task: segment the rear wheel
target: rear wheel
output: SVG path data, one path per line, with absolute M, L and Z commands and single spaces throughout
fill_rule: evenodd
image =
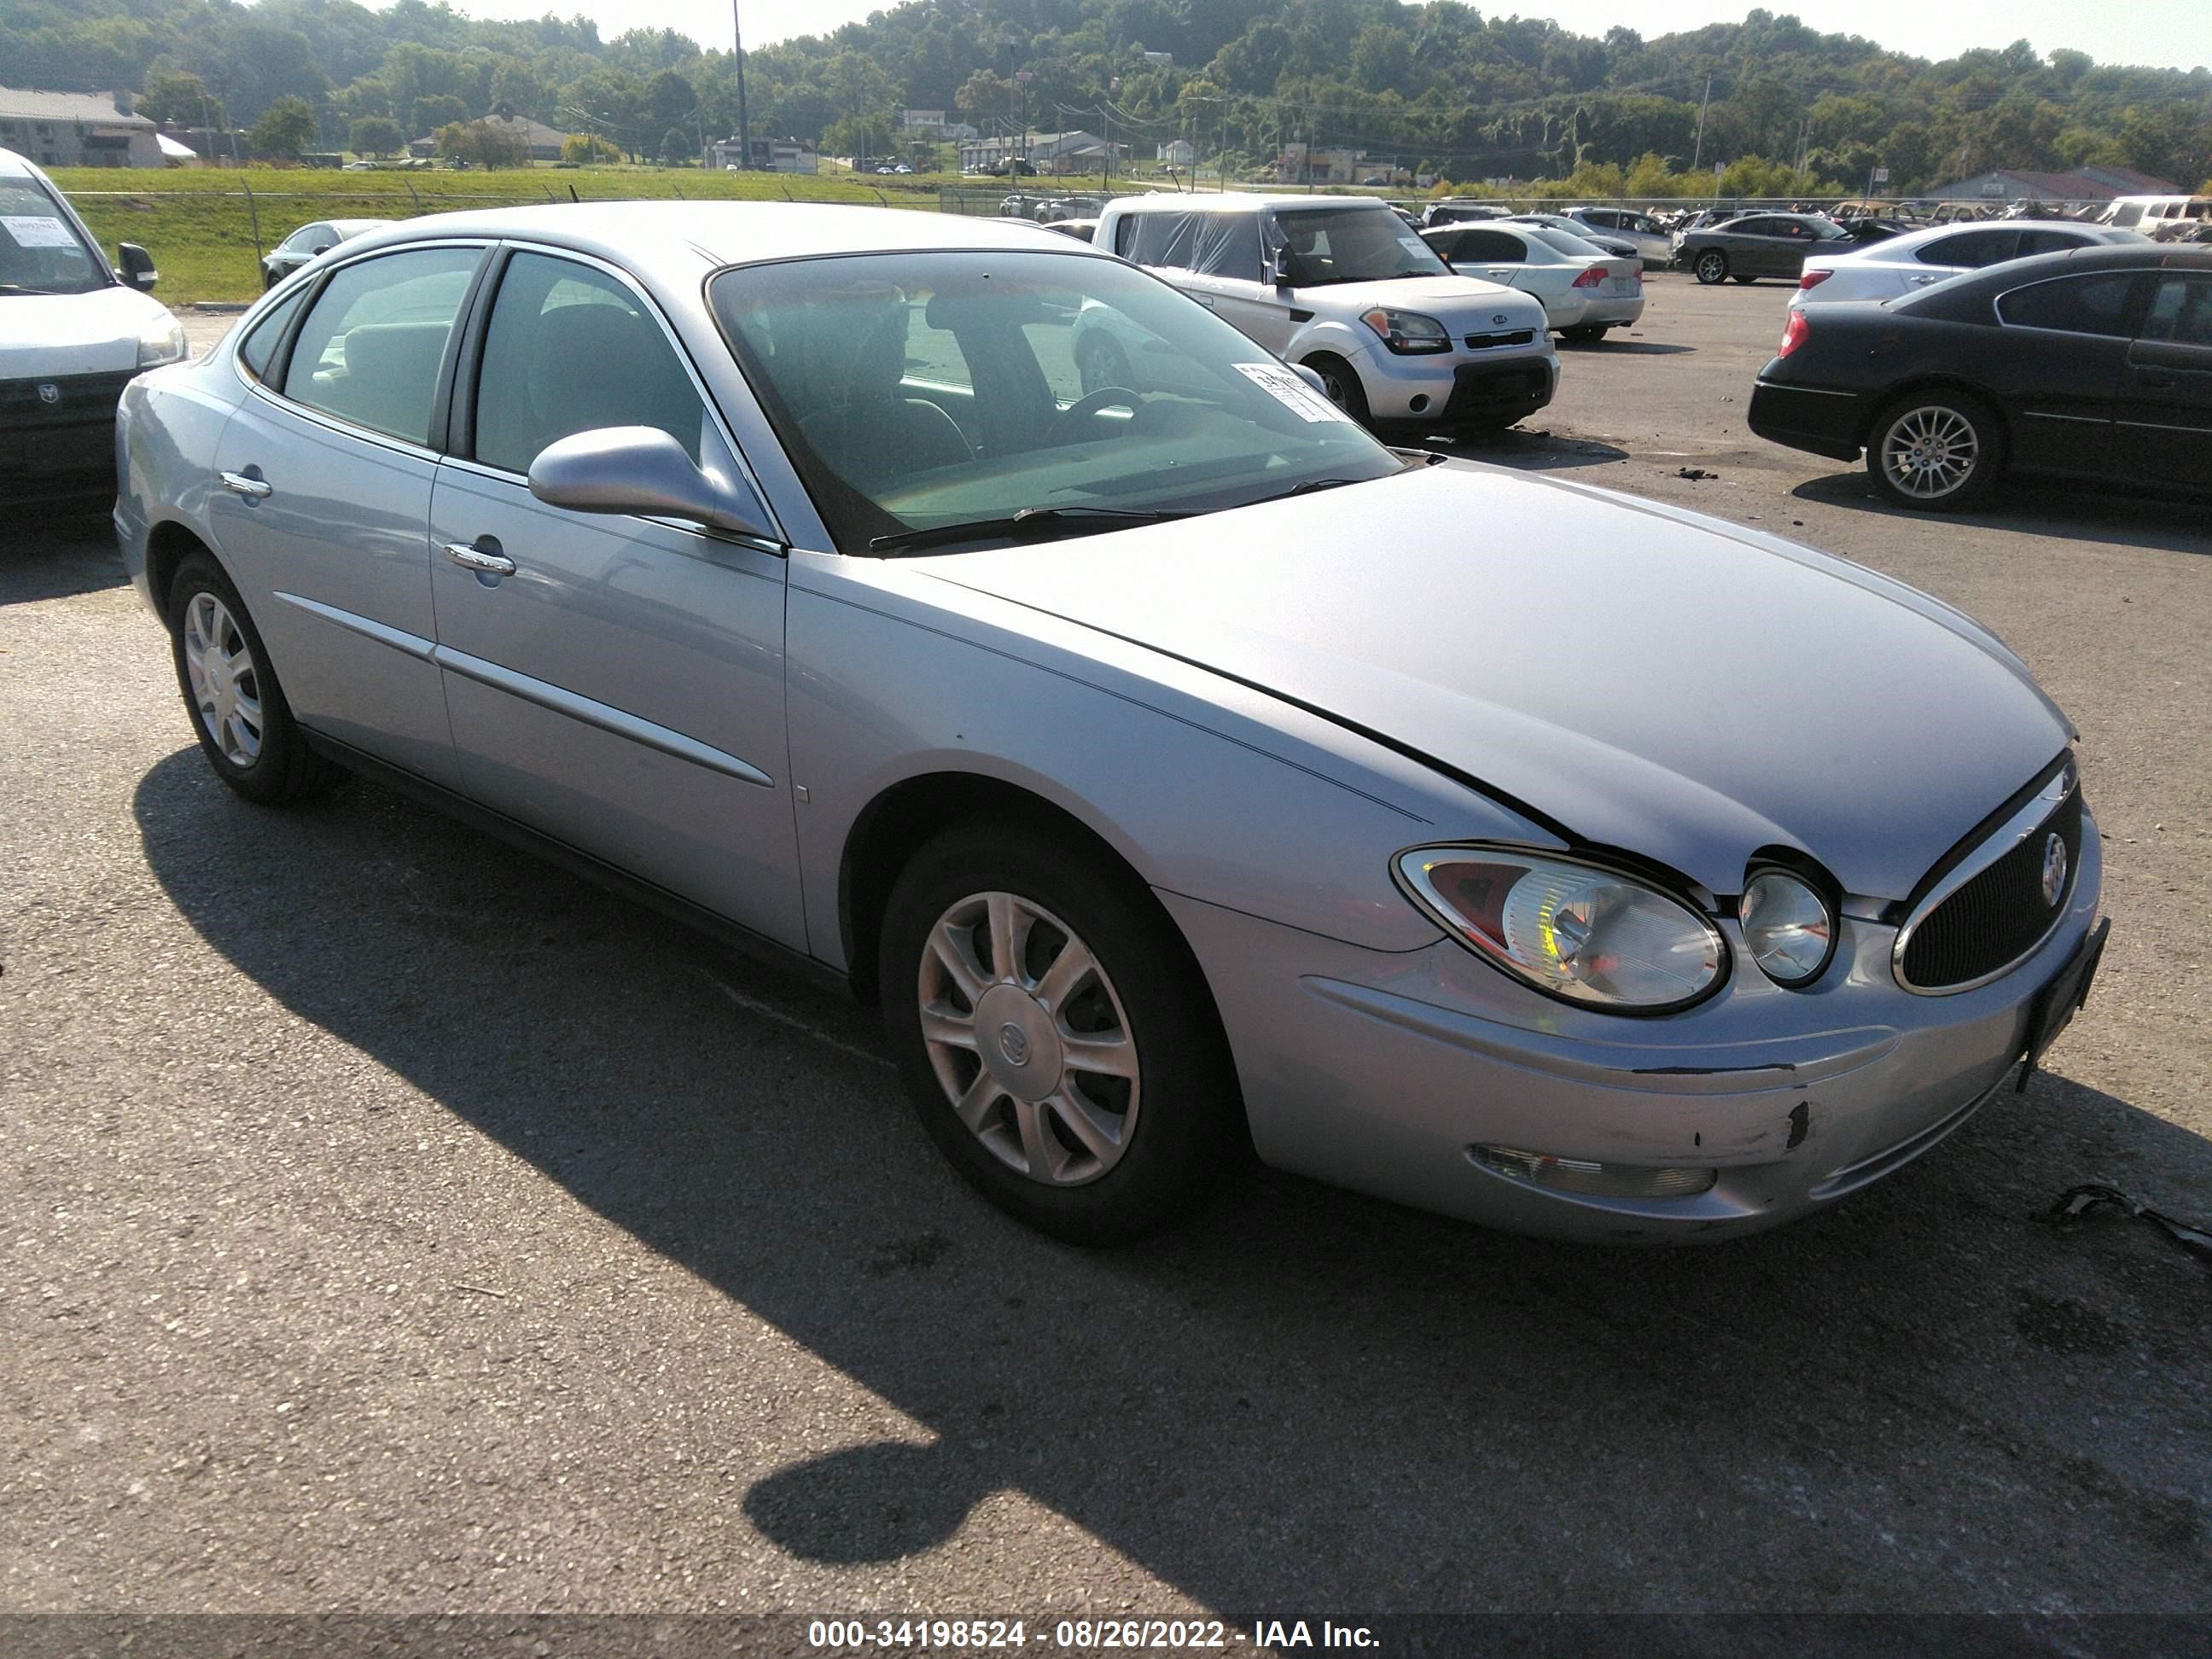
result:
M 1874 422 L 1867 448 L 1866 465 L 1877 490 L 1893 504 L 1921 510 L 1958 511 L 1970 507 L 1987 497 L 2002 465 L 2002 440 L 1996 417 L 1985 404 L 1968 395 L 1938 389 L 1899 398 L 1885 410 Z
M 977 821 L 946 830 L 915 856 L 892 890 L 880 939 L 879 982 L 887 1033 L 922 1126 L 963 1176 L 1001 1208 L 1042 1232 L 1082 1244 L 1117 1243 L 1152 1231 L 1185 1213 L 1239 1163 L 1245 1140 L 1234 1072 L 1206 983 L 1188 951 L 1141 884 L 1098 856 L 1020 824 Z
M 309 748 L 291 714 L 262 640 L 236 590 L 215 561 L 202 552 L 185 559 L 170 586 L 169 615 L 178 681 L 204 751 L 222 781 L 241 796 L 262 805 L 283 804 L 313 796 L 342 775 L 340 769 Z
M 1729 272 L 1726 255 L 1717 249 L 1709 249 L 1698 254 L 1693 262 L 1692 270 L 1697 280 L 1703 285 L 1715 285 L 1724 280 Z
M 1562 337 L 1568 341 L 1578 343 L 1597 343 L 1602 341 L 1607 331 L 1607 325 L 1584 325 L 1570 327 L 1562 331 Z
M 1364 389 L 1355 371 L 1344 360 L 1328 354 L 1317 354 L 1304 360 L 1304 366 L 1311 368 L 1321 376 L 1327 396 L 1355 421 L 1364 425 L 1370 423 L 1370 410 Z

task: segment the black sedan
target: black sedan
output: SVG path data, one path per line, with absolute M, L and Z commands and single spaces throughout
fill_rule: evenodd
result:
M 1710 286 L 1731 278 L 1746 285 L 1762 276 L 1797 279 L 1808 254 L 1839 252 L 1855 245 L 1848 232 L 1822 215 L 1757 212 L 1686 232 L 1675 248 L 1675 264 L 1691 270 L 1700 283 Z
M 1807 306 L 1792 313 L 1778 355 L 1760 372 L 1748 412 L 1751 429 L 1772 441 L 1849 461 L 1863 453 L 1875 488 L 1895 505 L 1947 512 L 1979 502 L 2006 471 L 2083 479 L 2159 492 L 2212 493 L 2212 248 L 2132 245 L 2094 247 L 2020 259 L 1955 277 L 1897 301 Z

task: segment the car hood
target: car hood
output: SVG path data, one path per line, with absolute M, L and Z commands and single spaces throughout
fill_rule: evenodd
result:
M 1354 315 L 1376 306 L 1419 312 L 1435 318 L 1455 334 L 1463 329 L 1483 330 L 1513 325 L 1541 325 L 1541 306 L 1510 287 L 1480 279 L 1455 275 L 1307 286 L 1294 291 L 1297 302 L 1340 316 Z M 1495 320 L 1501 314 L 1509 320 L 1503 323 Z
M 1260 688 L 1407 749 L 1563 825 L 1578 840 L 1658 860 L 1720 895 L 1738 891 L 1747 857 L 1766 846 L 1796 847 L 1820 860 L 1851 894 L 1901 899 L 1944 853 L 2057 755 L 2073 735 L 2066 720 L 1995 636 L 1942 603 L 1856 565 L 1700 516 L 1559 481 L 1457 464 L 1202 518 L 1055 544 L 968 553 L 926 562 L 932 575 L 1123 637 Z
M 149 324 L 169 315 L 161 303 L 131 289 L 113 285 L 76 295 L 0 295 L 0 380 L 51 377 L 132 369 L 137 366 L 138 333 Z

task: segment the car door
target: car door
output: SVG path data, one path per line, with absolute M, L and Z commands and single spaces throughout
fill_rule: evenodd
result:
M 1528 246 L 1520 235 L 1502 228 L 1479 228 L 1462 231 L 1449 261 L 1455 273 L 1528 291 L 1531 276 Z
M 526 472 L 544 446 L 579 430 L 652 426 L 672 434 L 693 459 L 739 479 L 742 466 L 676 339 L 647 295 L 622 272 L 576 256 L 521 248 L 506 256 L 460 374 L 453 449 L 439 468 L 430 511 L 438 648 L 465 793 L 498 812 L 785 945 L 803 946 L 792 792 L 786 760 L 782 627 L 785 565 L 780 547 L 662 520 L 556 509 L 532 495 Z
M 2166 271 L 2160 276 L 2147 309 L 2140 336 L 2130 345 L 2116 414 L 2120 463 L 2133 474 L 2152 483 L 2203 490 L 2212 487 L 2212 273 Z
M 2115 448 L 2113 419 L 2147 274 L 2121 270 L 2039 280 L 1999 295 L 1995 305 L 2002 331 L 1986 353 L 1990 380 L 2008 394 L 2012 459 L 2022 469 L 2077 474 L 2100 472 L 2123 461 Z
M 484 243 L 456 243 L 404 249 L 344 264 L 328 273 L 261 376 L 244 368 L 250 386 L 216 444 L 222 488 L 210 497 L 210 524 L 220 554 L 267 644 L 293 712 L 305 726 L 445 785 L 457 781 L 443 690 L 432 655 L 435 638 L 427 523 L 457 325 L 487 251 Z
M 1992 227 L 1964 230 L 1933 240 L 1915 250 L 1911 264 L 1899 266 L 1900 292 L 1909 292 L 1944 280 L 1968 270 L 1981 269 L 2019 256 L 2021 232 L 2012 227 Z

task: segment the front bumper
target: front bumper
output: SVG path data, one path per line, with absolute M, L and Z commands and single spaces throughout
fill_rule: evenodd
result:
M 1736 967 L 1724 992 L 1680 1015 L 1639 1021 L 1566 1007 L 1528 992 L 1448 940 L 1406 954 L 1373 952 L 1164 893 L 1207 974 L 1236 1054 L 1255 1146 L 1271 1165 L 1508 1231 L 1595 1242 L 1679 1242 L 1757 1231 L 1809 1213 L 1890 1173 L 1942 1141 L 2016 1074 L 2040 994 L 2088 935 L 2100 902 L 2100 867 L 2094 828 L 2084 826 L 2082 864 L 2063 921 L 2036 954 L 2002 981 L 1957 996 L 1920 997 L 1901 990 L 1891 973 L 1892 927 L 1846 920 L 1836 961 L 1811 992 L 1786 992 L 1763 979 L 1726 922 Z M 1680 1198 L 1614 1197 L 1535 1186 L 1477 1163 L 1471 1149 L 1487 1146 L 1632 1169 L 1710 1170 L 1709 1188 Z
M 1505 426 L 1547 405 L 1555 393 L 1559 373 L 1558 360 L 1547 348 L 1547 325 L 1528 329 L 1535 345 L 1520 344 L 1429 356 L 1395 356 L 1380 350 L 1364 353 L 1356 365 L 1374 422 L 1393 424 L 1418 424 L 1429 432 Z
M 94 500 L 115 492 L 115 418 L 118 397 L 136 371 L 0 380 L 0 502 L 18 505 L 60 501 Z
M 1747 412 L 1747 425 L 1754 434 L 1777 443 L 1839 459 L 1856 460 L 1863 447 L 1858 437 L 1864 415 L 1864 400 L 1858 393 L 1775 383 L 1763 378 L 1756 383 Z

